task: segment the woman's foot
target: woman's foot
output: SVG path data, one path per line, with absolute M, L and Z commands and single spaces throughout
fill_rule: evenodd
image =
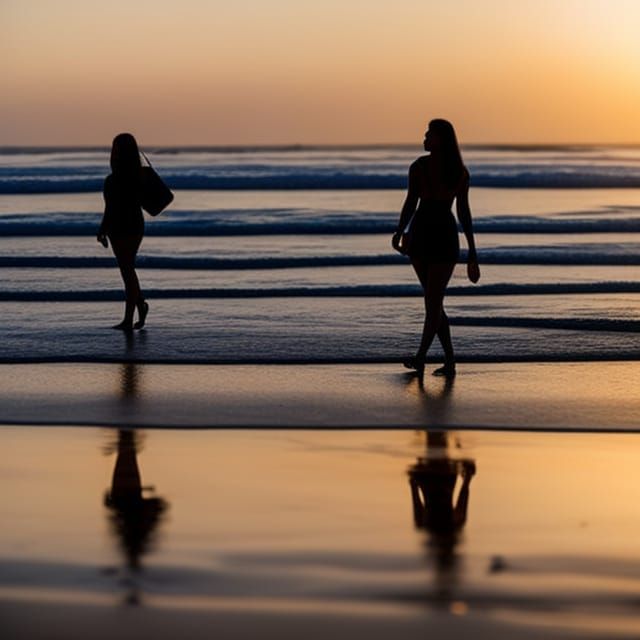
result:
M 142 304 L 142 308 L 138 310 L 139 319 L 133 326 L 134 329 L 138 330 L 143 328 L 145 324 L 146 319 L 149 309 L 148 303 L 145 300 Z
M 123 320 L 122 322 L 118 324 L 113 326 L 112 329 L 117 330 L 125 331 L 126 332 L 130 332 L 133 330 L 133 326 L 131 322 Z
M 445 365 L 433 371 L 431 375 L 442 377 L 453 378 L 456 374 L 456 370 L 455 363 L 445 363 Z
M 425 366 L 425 358 L 422 356 L 416 355 L 414 356 L 410 356 L 404 359 L 402 363 L 405 368 L 415 370 L 419 375 L 423 375 Z

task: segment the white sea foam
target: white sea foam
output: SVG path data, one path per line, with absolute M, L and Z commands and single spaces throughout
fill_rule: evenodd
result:
M 124 358 L 144 362 L 391 362 L 414 350 L 422 321 L 422 294 L 407 260 L 390 249 L 389 236 L 396 224 L 408 164 L 418 151 L 414 149 L 292 149 L 156 150 L 151 156 L 162 175 L 194 188 L 203 175 L 215 185 L 274 186 L 288 180 L 286 191 L 178 191 L 175 206 L 149 223 L 138 261 L 143 289 L 151 304 L 147 335 L 130 349 L 106 328 L 119 319 L 123 294 L 113 256 L 94 241 L 103 199 L 99 194 L 2 195 L 2 186 L 10 183 L 51 185 L 64 190 L 75 182 L 100 184 L 108 170 L 108 150 L 0 150 L 0 303 L 4 323 L 0 329 L 4 361 L 116 361 Z M 637 343 L 640 283 L 635 272 L 640 261 L 640 195 L 633 190 L 549 189 L 472 189 L 475 230 L 483 276 L 478 286 L 466 282 L 461 264 L 451 284 L 447 301 L 458 357 L 471 360 L 624 359 L 640 356 Z M 475 179 L 510 186 L 534 183 L 521 180 L 524 173 L 538 180 L 583 180 L 594 172 L 609 185 L 640 172 L 640 151 L 632 149 L 540 148 L 478 148 L 464 153 Z M 399 190 L 381 192 L 381 175 Z M 317 190 L 291 191 L 298 179 Z M 351 187 L 356 190 L 325 190 L 320 186 Z
M 397 189 L 406 186 L 407 166 L 420 150 L 404 147 L 364 148 L 299 148 L 171 150 L 158 150 L 152 155 L 165 180 L 173 189 L 196 190 L 379 189 Z M 466 157 L 474 186 L 506 188 L 605 188 L 640 187 L 640 152 L 634 148 L 590 148 L 568 147 L 544 148 L 488 148 L 471 148 Z M 50 149 L 36 150 L 6 149 L 0 154 L 0 194 L 72 193 L 101 191 L 104 176 L 108 171 L 108 150 L 67 151 Z

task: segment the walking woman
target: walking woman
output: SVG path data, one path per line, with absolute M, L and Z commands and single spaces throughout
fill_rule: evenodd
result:
M 140 203 L 141 193 L 142 167 L 137 143 L 132 134 L 122 132 L 113 139 L 110 162 L 112 173 L 105 179 L 104 190 L 105 210 L 97 236 L 97 241 L 108 248 L 108 238 L 117 261 L 124 284 L 126 298 L 124 319 L 112 328 L 125 331 L 140 329 L 144 326 L 149 307 L 142 294 L 135 268 L 135 259 L 144 235 L 144 220 Z M 136 308 L 138 312 L 138 322 L 133 323 Z
M 459 257 L 458 229 L 451 208 L 455 198 L 457 214 L 468 244 L 467 275 L 474 284 L 480 277 L 468 198 L 469 174 L 463 163 L 454 128 L 447 120 L 437 119 L 430 122 L 424 140 L 424 148 L 429 154 L 419 158 L 410 166 L 408 193 L 401 212 L 397 230 L 392 237 L 392 246 L 397 250 L 408 255 L 424 292 L 425 318 L 421 341 L 417 353 L 403 362 L 404 366 L 423 374 L 427 353 L 436 334 L 441 342 L 445 358 L 444 366 L 434 370 L 434 375 L 455 376 L 455 361 L 448 318 L 443 307 L 445 291 Z

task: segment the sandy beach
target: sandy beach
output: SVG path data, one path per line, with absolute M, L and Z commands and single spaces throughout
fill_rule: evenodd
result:
M 428 633 L 451 638 L 637 638 L 638 559 L 635 532 L 640 526 L 640 513 L 636 509 L 638 479 L 636 447 L 640 396 L 629 386 L 639 367 L 633 362 L 538 363 L 461 363 L 454 381 L 426 375 L 423 382 L 397 364 L 305 365 L 166 365 L 131 363 L 113 364 L 50 363 L 0 365 L 0 407 L 3 443 L 0 470 L 3 487 L 0 506 L 9 524 L 0 535 L 0 618 L 6 638 L 208 637 L 245 638 L 259 632 L 267 638 L 338 637 L 398 638 Z M 443 507 L 427 520 L 424 504 L 434 500 Z
M 346 638 L 365 636 L 374 640 L 385 640 L 391 638 L 412 638 L 426 633 L 453 639 L 475 637 L 490 640 L 506 640 L 513 638 L 536 640 L 555 638 L 566 640 L 583 638 L 598 639 L 637 638 L 636 621 L 621 623 L 616 619 L 590 619 L 587 625 L 584 616 L 578 615 L 564 627 L 556 618 L 549 616 L 537 623 L 515 621 L 481 620 L 478 616 L 445 612 L 414 614 L 379 614 L 370 607 L 366 615 L 350 613 L 317 612 L 289 613 L 246 610 L 234 613 L 233 606 L 194 608 L 152 608 L 122 611 L 115 614 L 111 607 L 54 605 L 47 604 L 27 605 L 21 602 L 12 602 L 6 615 L 4 629 L 10 638 L 28 637 L 37 640 L 56 640 L 92 637 L 101 640 L 117 636 L 124 639 L 146 637 L 166 639 L 181 637 L 191 639 L 210 638 L 212 634 L 231 639 L 253 637 L 259 628 L 261 637 L 292 639 L 302 636 L 314 639 L 331 637 Z
M 259 629 L 263 637 L 409 637 L 427 633 L 454 638 L 637 638 L 639 573 L 636 535 L 640 522 L 640 511 L 629 507 L 637 501 L 638 472 L 635 434 L 537 433 L 399 430 L 161 430 L 4 426 L 0 471 L 3 484 L 0 505 L 7 524 L 0 535 L 0 614 L 4 638 L 209 637 L 250 637 Z M 415 484 L 431 498 L 450 501 L 456 517 L 446 510 L 434 521 L 425 520 L 411 493 Z M 135 507 L 115 500 L 119 491 L 131 491 L 132 468 L 143 491 Z

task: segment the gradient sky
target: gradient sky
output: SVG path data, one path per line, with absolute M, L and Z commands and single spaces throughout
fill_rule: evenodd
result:
M 108 0 L 0 0 L 0 144 L 108 144 L 116 131 L 129 130 L 149 144 L 218 144 L 419 142 L 426 122 L 433 117 L 447 117 L 456 124 L 461 142 L 542 143 L 640 143 L 640 0 L 326 0 Z

